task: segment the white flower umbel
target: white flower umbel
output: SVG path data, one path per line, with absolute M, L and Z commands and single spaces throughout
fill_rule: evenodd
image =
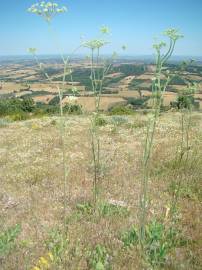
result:
M 94 50 L 95 49 L 99 49 L 104 46 L 108 44 L 109 42 L 106 41 L 101 39 L 94 39 L 92 40 L 84 41 L 82 44 L 83 47 L 89 48 Z
M 28 12 L 38 15 L 45 19 L 48 22 L 50 22 L 57 14 L 67 12 L 67 7 L 65 6 L 58 7 L 60 6 L 56 3 L 51 2 L 41 1 L 41 2 L 34 4 L 28 9 Z

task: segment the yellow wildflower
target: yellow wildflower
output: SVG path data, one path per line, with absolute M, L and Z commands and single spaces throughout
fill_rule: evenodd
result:
M 50 266 L 47 260 L 48 259 L 43 258 L 45 257 L 40 257 L 39 262 L 39 263 L 42 267 L 49 268 Z
M 48 256 L 52 262 L 54 259 L 53 254 L 50 252 L 49 251 Z
M 36 266 L 37 267 L 35 267 L 31 270 L 42 270 L 40 268 Z

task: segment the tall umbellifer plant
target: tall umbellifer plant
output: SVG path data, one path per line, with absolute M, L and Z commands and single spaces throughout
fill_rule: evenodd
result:
M 186 88 L 182 89 L 178 94 L 177 103 L 178 110 L 180 111 L 180 124 L 181 134 L 180 147 L 179 156 L 177 156 L 177 164 L 186 167 L 189 157 L 189 153 L 191 148 L 190 135 L 191 127 L 192 113 L 194 106 L 194 95 L 197 91 L 198 86 L 196 83 L 192 83 L 188 82 Z M 173 222 L 175 222 L 175 216 L 177 205 L 179 199 L 180 191 L 182 186 L 183 178 L 184 180 L 183 175 L 180 175 L 179 180 L 175 180 L 175 183 L 173 180 L 173 183 L 175 187 L 173 194 L 171 205 L 171 217 L 173 218 Z M 184 177 L 186 178 L 186 175 L 187 169 L 183 170 Z
M 172 55 L 174 51 L 176 43 L 178 39 L 182 38 L 182 35 L 178 33 L 178 31 L 174 29 L 169 29 L 163 33 L 169 38 L 169 46 L 164 55 L 162 51 L 164 47 L 165 49 L 167 45 L 164 41 L 153 45 L 156 53 L 156 66 L 155 75 L 152 81 L 152 110 L 151 115 L 148 121 L 146 137 L 144 148 L 143 161 L 143 174 L 141 183 L 140 202 L 139 225 L 139 229 L 140 237 L 139 237 L 142 247 L 145 239 L 145 228 L 147 217 L 148 194 L 149 168 L 152 150 L 157 122 L 158 120 L 162 104 L 163 104 L 163 97 L 168 85 L 172 78 L 173 77 L 169 74 L 169 70 L 165 71 L 164 66 L 169 59 Z M 166 79 L 161 79 L 164 75 Z
M 178 94 L 177 102 L 177 106 L 181 114 L 181 138 L 180 157 L 180 163 L 185 155 L 186 157 L 186 161 L 188 160 L 189 152 L 189 135 L 191 123 L 191 118 L 192 112 L 194 105 L 194 94 L 196 93 L 197 89 L 197 85 L 195 82 L 194 84 L 188 83 L 186 88 L 182 89 Z
M 170 215 L 173 222 L 175 222 L 175 216 L 177 208 L 177 205 L 179 198 L 180 191 L 187 171 L 186 169 L 190 151 L 191 149 L 190 133 L 191 129 L 192 113 L 193 109 L 197 107 L 195 102 L 194 95 L 197 91 L 198 87 L 198 84 L 189 80 L 184 77 L 184 71 L 195 61 L 192 59 L 188 61 L 183 61 L 180 66 L 179 70 L 175 71 L 172 78 L 179 78 L 183 81 L 186 86 L 182 89 L 178 91 L 178 94 L 176 102 L 172 102 L 173 107 L 175 107 L 180 113 L 180 128 L 181 132 L 180 141 L 179 151 L 177 151 L 175 162 L 180 169 L 182 165 L 185 168 L 182 170 L 183 174 L 178 177 L 174 177 L 172 184 L 174 188 L 171 204 L 170 211 Z
M 186 71 L 186 68 L 194 62 L 193 58 L 192 60 L 182 62 L 179 70 L 174 72 L 173 76 L 175 79 L 175 76 L 183 81 L 186 86 L 181 90 L 178 91 L 177 101 L 173 103 L 174 107 L 176 107 L 180 113 L 181 121 L 180 119 L 181 134 L 180 153 L 179 158 L 179 162 L 181 162 L 186 153 L 186 161 L 187 161 L 189 154 L 189 135 L 191 123 L 191 118 L 192 112 L 194 108 L 196 105 L 194 97 L 194 95 L 197 91 L 199 85 L 195 82 L 191 82 L 190 79 L 188 80 L 182 75 L 184 75 L 182 71 Z
M 110 69 L 112 64 L 110 60 L 106 61 L 103 60 L 100 55 L 102 48 L 109 43 L 102 36 L 102 38 L 85 41 L 82 42 L 82 46 L 90 50 L 91 71 L 90 76 L 91 83 L 95 101 L 95 111 L 92 116 L 91 121 L 91 143 L 93 159 L 94 172 L 93 183 L 93 202 L 95 207 L 97 202 L 99 190 L 100 174 L 100 145 L 99 128 L 100 108 L 101 95 L 103 90 L 103 84 L 106 76 Z M 109 34 L 109 30 L 107 26 L 103 26 L 100 31 L 104 35 Z
M 70 56 L 65 57 L 63 53 L 62 54 L 60 50 L 60 54 L 62 61 L 63 65 L 63 69 L 62 84 L 58 83 L 59 84 L 54 84 L 57 89 L 59 97 L 60 117 L 60 125 L 59 131 L 60 129 L 61 145 L 62 152 L 63 174 L 63 182 L 64 204 L 64 222 L 65 234 L 67 233 L 67 229 L 65 224 L 67 204 L 67 193 L 68 185 L 67 181 L 68 173 L 66 162 L 65 143 L 65 121 L 62 102 L 63 98 L 63 92 L 65 87 L 66 81 L 66 77 L 70 75 L 70 81 L 72 82 L 72 71 L 70 63 Z M 54 17 L 59 14 L 64 13 L 68 10 L 65 6 L 60 7 L 57 3 L 42 1 L 32 5 L 28 10 L 28 11 L 41 17 L 47 22 L 49 30 L 53 35 L 52 26 L 51 24 Z M 47 80 L 52 84 L 52 78 L 48 74 L 45 69 L 43 63 L 40 63 L 37 57 L 35 48 L 30 48 L 29 51 L 34 57 L 38 65 L 40 70 L 44 75 Z M 58 50 L 58 46 L 59 47 L 54 34 L 53 39 L 56 46 Z M 74 93 L 75 90 L 72 83 L 72 89 Z

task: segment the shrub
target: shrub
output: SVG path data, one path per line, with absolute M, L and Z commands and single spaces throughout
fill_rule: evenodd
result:
M 98 126 L 103 126 L 107 125 L 107 120 L 103 117 L 101 115 L 95 118 L 95 125 Z
M 191 108 L 191 107 L 194 103 L 194 97 L 192 96 L 180 95 L 179 97 L 178 95 L 177 101 L 177 105 L 178 109 L 182 109 L 184 108 L 188 109 Z
M 176 101 L 170 103 L 170 105 L 172 108 L 183 109 L 192 109 L 190 108 L 198 109 L 200 108 L 200 104 L 197 100 L 196 102 L 194 96 L 190 95 L 179 95 Z
M 0 100 L 0 116 L 2 116 L 16 114 L 28 113 L 33 111 L 35 107 L 33 99 L 29 98 L 20 99 L 16 98 L 8 98 Z
M 26 120 L 30 118 L 29 114 L 24 112 L 20 112 L 13 114 L 9 116 L 9 119 L 13 121 L 21 121 Z
M 109 112 L 110 115 L 129 115 L 134 114 L 134 110 L 131 110 L 133 109 L 126 107 L 128 106 L 119 105 L 121 106 L 116 106 L 112 108 Z
M 60 101 L 60 99 L 58 95 L 56 96 L 50 100 L 48 104 L 51 105 L 55 105 L 53 106 L 58 105 L 59 105 Z
M 45 111 L 43 112 L 46 114 L 54 115 L 55 114 L 59 114 L 59 106 L 49 105 L 45 105 L 40 108 Z
M 128 104 L 133 105 L 133 106 L 138 108 L 141 107 L 139 108 L 144 108 L 145 106 L 145 102 L 150 98 L 148 97 L 137 98 L 129 97 L 131 98 L 127 98 Z
M 31 98 L 23 98 L 21 104 L 22 111 L 27 112 L 31 112 L 33 111 L 35 107 L 34 100 Z
M 63 112 L 66 113 L 79 115 L 83 113 L 82 111 L 82 107 L 80 105 L 76 104 L 66 104 L 63 108 Z
M 34 114 L 38 116 L 39 115 L 48 115 L 59 114 L 59 106 L 46 104 L 38 102 L 37 102 L 35 107 Z

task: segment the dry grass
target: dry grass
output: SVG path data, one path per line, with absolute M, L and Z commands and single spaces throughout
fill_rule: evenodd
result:
M 14 123 L 0 129 L 0 177 L 1 181 L 0 196 L 1 215 L 0 222 L 1 230 L 17 223 L 22 224 L 22 229 L 16 249 L 4 260 L 0 261 L 2 270 L 14 270 L 29 269 L 34 266 L 39 257 L 47 253 L 44 242 L 50 229 L 61 225 L 63 221 L 63 203 L 61 151 L 61 144 L 57 126 L 58 118 L 53 117 Z M 128 122 L 115 128 L 111 123 L 111 117 L 106 117 L 109 124 L 101 128 L 101 151 L 102 171 L 101 196 L 104 201 L 116 200 L 125 202 L 131 214 L 124 218 L 119 215 L 95 218 L 87 215 L 69 221 L 68 269 L 88 269 L 86 257 L 87 250 L 91 249 L 97 244 L 102 244 L 106 246 L 112 257 L 112 269 L 123 269 L 128 270 L 143 269 L 140 258 L 136 249 L 128 250 L 123 250 L 119 236 L 122 231 L 137 223 L 138 203 L 140 186 L 142 146 L 144 138 L 146 116 L 137 115 L 128 117 Z M 202 116 L 199 112 L 193 115 L 193 123 L 191 135 L 192 149 L 190 155 L 196 157 L 198 161 L 191 165 L 184 183 L 190 193 L 180 196 L 179 211 L 179 226 L 182 231 L 184 238 L 189 240 L 186 245 L 176 248 L 168 259 L 168 269 L 201 269 L 202 258 L 200 253 L 201 235 L 200 221 L 202 208 L 200 202 L 199 191 L 202 172 L 201 160 L 202 146 L 201 142 L 202 134 Z M 153 152 L 152 173 L 150 180 L 150 201 L 149 214 L 153 216 L 164 218 L 166 210 L 172 199 L 169 189 L 174 177 L 181 173 L 179 169 L 173 170 L 171 165 L 175 158 L 176 148 L 180 140 L 179 119 L 179 114 L 168 113 L 161 116 L 157 130 Z M 68 210 L 69 217 L 74 213 L 77 203 L 91 201 L 92 195 L 93 173 L 91 159 L 90 136 L 89 130 L 90 120 L 87 116 L 73 116 L 66 119 L 65 145 L 69 171 Z

